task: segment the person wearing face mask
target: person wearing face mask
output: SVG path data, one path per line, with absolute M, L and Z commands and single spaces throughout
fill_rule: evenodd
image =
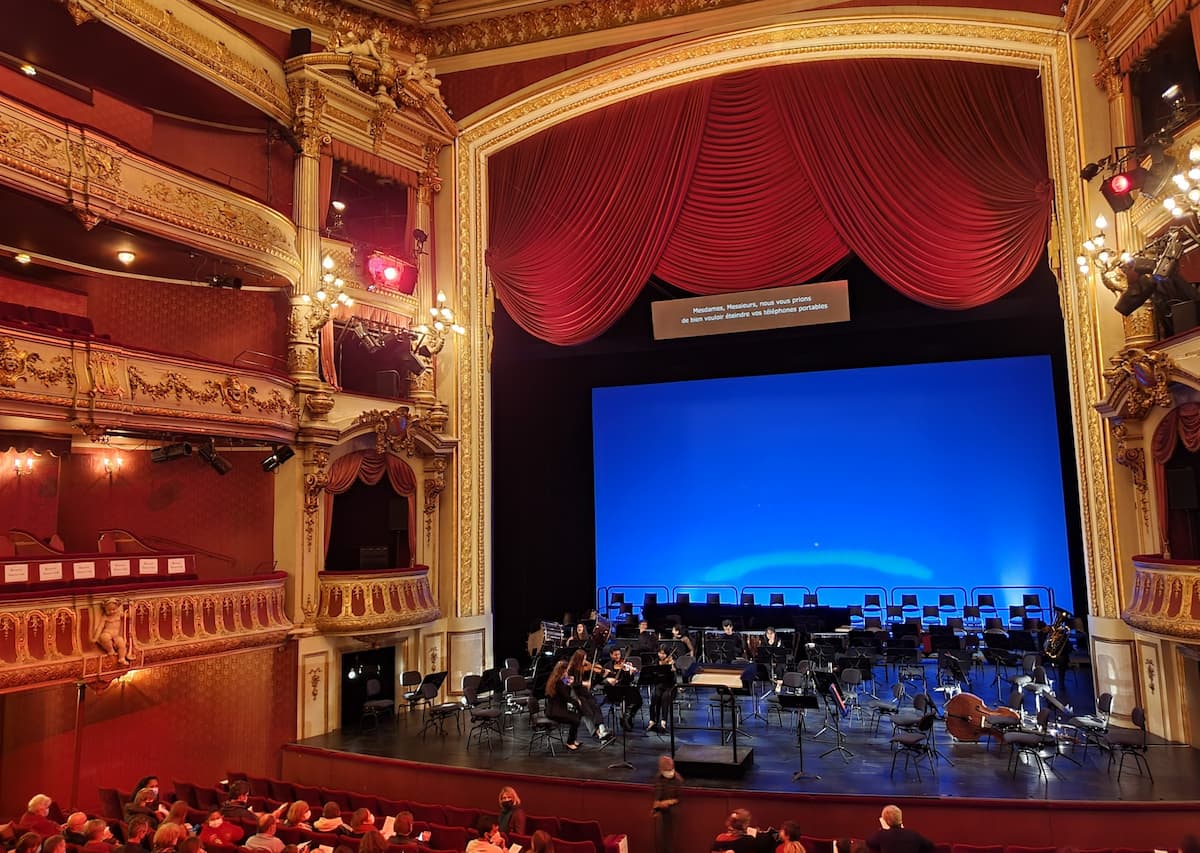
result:
M 132 802 L 126 804 L 124 810 L 124 819 L 127 824 L 137 815 L 145 816 L 148 820 L 152 830 L 157 830 L 162 817 L 154 806 L 156 792 L 150 788 L 141 788 L 135 794 Z
M 654 801 L 652 807 L 654 826 L 655 848 L 656 853 L 672 853 L 674 841 L 674 815 L 680 800 L 683 778 L 676 773 L 673 759 L 667 755 L 662 755 L 658 762 L 658 772 L 654 781 Z
M 242 840 L 245 831 L 234 822 L 224 820 L 220 810 L 214 810 L 209 813 L 208 818 L 199 835 L 201 841 L 207 849 L 209 846 L 232 847 Z
M 306 801 L 300 800 L 296 800 L 288 809 L 284 823 L 287 827 L 312 831 L 311 818 L 311 810 Z
M 500 811 L 498 821 L 499 830 L 506 835 L 514 833 L 521 835 L 526 835 L 526 816 L 518 794 L 512 786 L 506 786 L 501 789 L 499 796 Z
M 490 816 L 484 815 L 480 819 L 477 825 L 479 836 L 468 842 L 464 853 L 507 853 L 507 849 L 496 819 Z

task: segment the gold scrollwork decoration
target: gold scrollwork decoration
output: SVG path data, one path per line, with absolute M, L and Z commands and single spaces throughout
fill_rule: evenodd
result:
M 75 383 L 74 366 L 69 356 L 57 356 L 51 359 L 48 367 L 39 366 L 42 360 L 40 354 L 20 349 L 13 338 L 0 337 L 0 387 L 15 388 L 18 381 L 27 382 L 32 377 L 47 387 L 53 387 L 61 384 L 73 389 Z
M 227 375 L 221 380 L 205 379 L 199 389 L 194 387 L 183 374 L 177 371 L 167 371 L 158 382 L 151 382 L 135 364 L 126 368 L 132 398 L 139 392 L 160 401 L 173 396 L 178 403 L 185 399 L 202 404 L 220 403 L 235 414 L 240 414 L 251 405 L 260 412 L 285 417 L 298 416 L 299 408 L 296 403 L 285 399 L 278 389 L 273 389 L 265 399 L 260 397 L 256 387 L 245 384 L 238 376 Z
M 304 504 L 306 547 L 311 551 L 313 539 L 316 517 L 319 508 L 320 496 L 328 485 L 330 453 L 323 449 L 313 451 L 311 459 L 311 469 L 304 477 Z
M 1136 347 L 1124 347 L 1109 360 L 1113 367 L 1103 372 L 1103 376 L 1109 387 L 1109 398 L 1114 399 L 1120 394 L 1123 398 L 1119 411 L 1122 418 L 1138 420 L 1143 419 L 1154 406 L 1169 408 L 1174 404 L 1169 387 L 1170 378 L 1174 365 L 1169 353 L 1159 351 L 1151 351 Z
M 150 208 L 204 232 L 219 235 L 228 235 L 231 240 L 246 246 L 263 245 L 289 252 L 293 250 L 288 239 L 279 227 L 254 211 L 236 207 L 220 197 L 206 195 L 196 190 L 157 181 L 145 188 L 144 197 Z

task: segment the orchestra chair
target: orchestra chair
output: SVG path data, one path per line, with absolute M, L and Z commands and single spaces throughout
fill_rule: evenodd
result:
M 932 740 L 933 725 L 936 720 L 936 714 L 925 714 L 914 728 L 896 730 L 889 742 L 893 753 L 891 772 L 893 779 L 896 759 L 902 752 L 905 756 L 905 769 L 906 773 L 911 760 L 916 770 L 918 779 L 920 780 L 920 762 L 922 758 L 928 761 L 931 772 L 936 773 L 935 756 Z
M 431 730 L 442 736 L 446 736 L 445 724 L 447 720 L 453 718 L 456 723 L 456 729 L 460 735 L 462 730 L 460 713 L 463 706 L 459 701 L 450 701 L 434 704 L 439 690 L 439 686 L 426 680 L 420 687 L 425 703 L 425 719 L 420 733 L 423 739 Z
M 1086 759 L 1087 750 L 1089 746 L 1094 744 L 1102 750 L 1105 746 L 1104 739 L 1108 732 L 1113 698 L 1112 693 L 1101 693 L 1096 703 L 1096 714 L 1075 716 L 1067 719 L 1067 725 L 1074 728 L 1081 736 L 1084 746 L 1083 759 Z
M 864 626 L 865 630 L 873 632 L 882 632 L 885 630 L 881 618 L 877 616 L 865 616 L 864 621 Z
M 371 678 L 366 681 L 366 693 L 367 697 L 362 706 L 360 716 L 360 731 L 365 730 L 367 721 L 371 720 L 371 728 L 377 728 L 381 717 L 393 716 L 395 711 L 393 698 L 380 698 L 383 691 L 382 684 L 378 678 Z
M 649 592 L 644 595 L 642 608 L 644 613 L 646 608 L 657 606 L 658 602 L 657 594 L 653 592 Z
M 989 613 L 994 618 L 999 618 L 999 613 L 996 607 L 993 594 L 981 594 L 977 596 L 976 605 L 985 619 Z
M 527 754 L 531 755 L 535 745 L 542 744 L 550 753 L 552 757 L 556 755 L 554 747 L 556 742 L 560 748 L 566 749 L 562 733 L 562 726 L 567 724 L 550 719 L 541 710 L 541 704 L 536 697 L 528 696 L 526 700 L 529 719 L 530 735 Z
M 611 592 L 608 603 L 605 616 L 610 616 L 614 610 L 619 611 L 621 605 L 625 603 L 625 596 L 623 592 Z
M 943 617 L 947 618 L 954 616 L 959 615 L 960 611 L 956 600 L 954 594 L 939 594 L 937 607 Z
M 1040 710 L 1042 697 L 1053 694 L 1053 686 L 1045 666 L 1039 665 L 1034 668 L 1032 680 L 1022 686 L 1023 693 L 1034 696 L 1035 711 Z
M 880 595 L 876 594 L 865 594 L 862 606 L 865 618 L 873 616 L 883 619 L 884 613 Z
M 720 604 L 720 594 L 711 592 L 706 594 L 706 604 L 711 606 Z
M 688 606 L 691 602 L 689 593 L 685 592 L 677 593 L 675 603 L 679 606 Z
M 1026 618 L 1027 615 L 1024 607 L 1020 605 L 1010 605 L 1008 609 L 1008 629 L 1011 631 L 1025 628 Z
M 1036 728 L 1011 730 L 1004 733 L 1003 738 L 1004 743 L 1010 746 L 1009 766 L 1015 779 L 1021 756 L 1026 757 L 1036 764 L 1040 775 L 1048 779 L 1046 764 L 1059 754 L 1059 742 L 1057 736 L 1047 730 L 1051 709 L 1047 707 L 1040 710 L 1037 715 Z
M 849 624 L 854 628 L 862 628 L 865 624 L 865 619 L 862 607 L 861 605 L 849 605 L 847 609 Z
M 904 619 L 904 615 L 901 607 L 897 605 L 887 605 L 886 610 L 886 620 L 889 625 L 893 625 L 898 623 L 902 623 Z
M 746 606 L 755 606 L 755 597 L 753 593 L 749 593 L 743 592 L 740 597 L 741 605 Z
M 1023 606 L 1027 614 L 1032 617 L 1036 615 L 1036 618 L 1045 621 L 1048 610 L 1042 606 L 1041 602 L 1040 595 L 1036 593 L 1023 595 Z
M 994 712 L 986 713 L 982 716 L 982 724 L 986 727 L 1002 734 L 1012 731 L 1020 730 L 1023 726 L 1024 715 L 1023 706 L 1023 695 L 1019 690 L 1015 690 L 1010 693 L 1008 702 Z M 988 737 L 985 749 L 990 752 L 991 739 Z M 1016 712 L 1016 717 L 1007 712 Z
M 922 607 L 921 624 L 926 627 L 933 625 L 941 625 L 941 613 L 938 606 L 926 605 Z
M 906 694 L 904 684 L 898 681 L 891 688 L 892 699 L 890 701 L 881 699 L 874 695 L 862 706 L 871 714 L 871 718 L 874 722 L 873 736 L 877 736 L 882 719 L 886 716 L 890 718 L 899 712 Z
M 903 617 L 906 619 L 918 614 L 920 610 L 917 594 L 902 594 L 900 605 Z
M 802 606 L 807 607 L 814 607 L 819 606 L 818 597 L 816 593 L 804 593 L 802 597 Z
M 489 751 L 493 746 L 493 735 L 503 741 L 503 735 L 501 726 L 502 710 L 493 706 L 490 700 L 479 697 L 479 688 L 481 681 L 481 675 L 465 675 L 462 682 L 463 702 L 468 711 L 469 727 L 466 746 L 469 751 L 473 737 L 480 746 L 486 734 Z
M 423 679 L 421 673 L 416 670 L 403 671 L 400 679 L 401 697 L 406 703 L 406 717 L 423 701 L 419 689 Z
M 770 593 L 769 604 L 771 606 L 785 606 L 785 598 L 783 593 Z
M 975 605 L 964 605 L 962 612 L 962 620 L 965 628 L 972 630 L 983 630 L 983 621 L 979 607 Z
M 1104 746 L 1109 750 L 1108 772 L 1109 773 L 1119 751 L 1121 758 L 1119 764 L 1117 779 L 1119 783 L 1126 757 L 1132 756 L 1140 771 L 1144 767 L 1146 775 L 1153 781 L 1153 776 L 1149 766 L 1147 755 L 1147 735 L 1145 711 L 1143 707 L 1134 707 L 1131 716 L 1135 729 L 1110 729 L 1103 739 Z
M 766 719 L 768 727 L 771 714 L 775 714 L 781 727 L 783 726 L 782 716 L 786 712 L 795 716 L 796 724 L 800 725 L 803 715 L 803 709 L 796 707 L 784 707 L 779 700 L 779 695 L 797 695 L 803 692 L 808 678 L 806 672 L 790 671 L 783 674 L 778 690 L 767 697 L 766 702 Z

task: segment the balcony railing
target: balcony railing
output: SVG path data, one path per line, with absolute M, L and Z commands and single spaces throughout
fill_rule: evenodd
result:
M 0 693 L 66 682 L 113 680 L 131 669 L 282 644 L 292 626 L 284 610 L 284 572 L 262 576 L 208 581 L 184 580 L 118 585 L 75 586 L 0 596 Z M 104 603 L 115 598 L 120 619 L 120 631 L 129 651 L 130 663 L 125 666 L 95 643 Z
M 1194 641 L 1200 638 L 1200 561 L 1185 561 L 1171 560 L 1152 555 L 1134 557 L 1135 576 L 1130 604 L 1122 615 L 1123 620 L 1132 627 L 1162 635 Z
M 326 634 L 375 633 L 391 629 L 411 627 L 435 621 L 441 614 L 430 587 L 428 567 L 420 566 L 414 568 L 351 572 L 320 572 L 320 594 L 316 620 L 317 629 Z

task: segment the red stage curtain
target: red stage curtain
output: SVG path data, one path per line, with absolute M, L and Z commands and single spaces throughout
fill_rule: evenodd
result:
M 393 454 L 381 454 L 371 450 L 350 452 L 332 462 L 326 487 L 324 545 L 324 551 L 328 553 L 334 496 L 349 490 L 357 479 L 368 485 L 377 485 L 386 473 L 393 492 L 408 497 L 408 541 L 410 557 L 415 561 L 416 553 L 416 508 L 414 499 L 416 492 L 416 477 L 410 466 L 400 457 Z
M 565 346 L 600 335 L 627 309 L 652 272 L 689 292 L 714 293 L 802 282 L 853 251 L 884 279 L 912 298 L 940 307 L 967 308 L 993 300 L 1026 279 L 1043 252 L 1049 228 L 1050 203 L 1039 87 L 1033 71 L 962 63 L 907 60 L 853 60 L 739 73 L 640 97 L 560 125 L 499 153 L 490 162 L 490 246 L 487 259 L 499 297 L 515 321 L 536 337 Z
M 1159 510 L 1159 527 L 1164 556 L 1170 556 L 1169 534 L 1170 526 L 1167 501 L 1165 465 L 1174 453 L 1178 442 L 1182 441 L 1185 448 L 1193 453 L 1200 448 L 1200 403 L 1185 403 L 1168 412 L 1155 430 L 1151 443 L 1151 456 L 1156 465 L 1155 493 Z

